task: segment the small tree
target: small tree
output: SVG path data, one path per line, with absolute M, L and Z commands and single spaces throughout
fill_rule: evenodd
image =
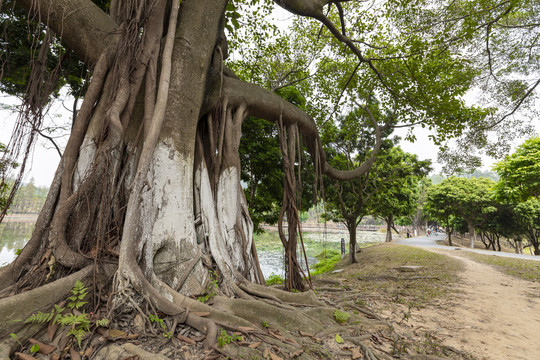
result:
M 457 177 L 451 177 L 443 180 L 440 184 L 433 186 L 428 195 L 428 202 L 429 213 L 437 219 L 441 220 L 445 224 L 448 232 L 451 217 L 461 217 L 467 222 L 470 239 L 470 247 L 474 249 L 474 244 L 476 236 L 475 228 L 486 222 L 489 216 L 496 210 L 491 199 L 491 189 L 495 183 L 491 180 L 486 178 L 474 178 L 468 179 Z
M 326 128 L 327 151 L 330 155 L 328 160 L 334 167 L 344 170 L 355 168 L 370 156 L 370 150 L 373 146 L 373 140 L 379 136 L 388 137 L 390 132 L 382 131 L 375 118 L 382 117 L 376 104 L 369 107 L 359 108 L 339 120 L 338 127 Z M 326 178 L 325 197 L 325 218 L 343 223 L 349 232 L 349 254 L 351 263 L 356 263 L 357 226 L 368 213 L 367 204 L 371 198 L 378 190 L 374 184 L 378 175 L 376 169 L 379 165 L 380 159 L 378 159 L 374 166 L 359 178 L 346 181 L 336 181 L 330 178 Z M 392 147 L 392 141 L 387 139 L 383 142 L 382 149 Z M 387 128 L 392 119 L 387 115 L 383 130 Z
M 378 162 L 374 165 L 377 178 L 373 181 L 377 190 L 374 196 L 370 200 L 370 210 L 372 214 L 384 220 L 387 224 L 386 242 L 392 242 L 392 229 L 395 230 L 394 221 L 396 217 L 409 216 L 415 212 L 418 206 L 419 188 L 419 181 L 427 175 L 431 169 L 431 161 L 427 160 L 420 161 L 416 155 L 404 152 L 400 147 L 395 147 L 379 155 Z
M 525 201 L 533 197 L 537 199 L 540 195 L 540 137 L 534 137 L 521 144 L 513 154 L 505 157 L 505 159 L 495 164 L 494 169 L 498 174 L 500 178 L 495 187 L 497 198 L 516 202 Z

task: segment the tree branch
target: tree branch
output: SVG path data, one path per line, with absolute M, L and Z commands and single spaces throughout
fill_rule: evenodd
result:
M 117 40 L 118 36 L 115 33 L 116 25 L 112 19 L 96 5 L 90 0 L 18 0 L 17 3 L 29 11 L 30 16 L 34 16 L 44 23 L 60 36 L 62 40 L 70 49 L 74 51 L 78 58 L 91 68 L 96 64 L 100 55 L 108 45 Z
M 381 132 L 386 128 L 376 125 L 376 139 L 374 147 L 369 158 L 356 169 L 344 171 L 333 168 L 326 160 L 326 155 L 323 150 L 317 127 L 312 117 L 286 100 L 254 84 L 249 84 L 233 78 L 225 77 L 223 81 L 223 96 L 227 97 L 231 106 L 238 106 L 243 103 L 247 104 L 247 116 L 254 116 L 274 122 L 282 116 L 284 125 L 297 124 L 299 130 L 305 139 L 308 150 L 313 156 L 317 155 L 321 158 L 322 173 L 339 180 L 347 180 L 357 178 L 369 170 L 375 161 L 382 144 L 382 137 Z M 210 85 L 206 99 L 207 101 L 200 114 L 208 113 L 219 97 L 219 74 L 210 74 L 209 79 L 215 86 Z

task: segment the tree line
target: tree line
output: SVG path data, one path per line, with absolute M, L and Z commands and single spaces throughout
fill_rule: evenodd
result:
M 500 178 L 497 182 L 487 178 L 472 178 L 450 177 L 426 189 L 425 211 L 428 218 L 437 222 L 446 229 L 448 240 L 452 246 L 452 233 L 468 233 L 470 237 L 470 246 L 474 247 L 475 241 L 479 238 L 486 247 L 501 252 L 501 242 L 504 238 L 518 253 L 522 253 L 524 247 L 531 247 L 535 255 L 540 255 L 540 183 L 539 161 L 540 157 L 540 138 L 534 137 L 521 144 L 515 152 L 496 164 L 494 168 Z

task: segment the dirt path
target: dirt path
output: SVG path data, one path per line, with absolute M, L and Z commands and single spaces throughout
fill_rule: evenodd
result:
M 438 307 L 430 307 L 412 312 L 411 320 L 408 324 L 417 330 L 433 332 L 441 343 L 471 354 L 477 359 L 495 360 L 520 359 L 529 360 L 540 359 L 540 342 L 538 338 L 540 331 L 540 285 L 506 275 L 489 266 L 446 251 L 432 250 L 460 260 L 465 264 L 466 268 L 462 275 L 462 290 L 450 302 Z

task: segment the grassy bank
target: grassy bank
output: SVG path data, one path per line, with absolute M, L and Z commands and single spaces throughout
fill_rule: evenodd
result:
M 342 279 L 347 285 L 358 289 L 365 294 L 365 298 L 389 298 L 394 302 L 407 305 L 411 307 L 421 307 L 438 298 L 443 297 L 452 292 L 452 285 L 457 279 L 457 275 L 464 267 L 459 261 L 440 254 L 434 253 L 417 248 L 393 244 L 381 244 L 364 249 L 357 256 L 358 264 L 348 264 L 348 259 L 339 262 L 336 267 L 344 267 L 343 272 L 335 274 L 325 274 L 326 278 Z M 402 266 L 420 266 L 414 272 L 403 271 Z
M 469 252 L 463 252 L 463 255 L 476 261 L 491 265 L 503 272 L 509 275 L 515 276 L 522 279 L 530 281 L 539 282 L 540 284 L 540 261 L 510 258 L 490 255 L 486 255 Z

